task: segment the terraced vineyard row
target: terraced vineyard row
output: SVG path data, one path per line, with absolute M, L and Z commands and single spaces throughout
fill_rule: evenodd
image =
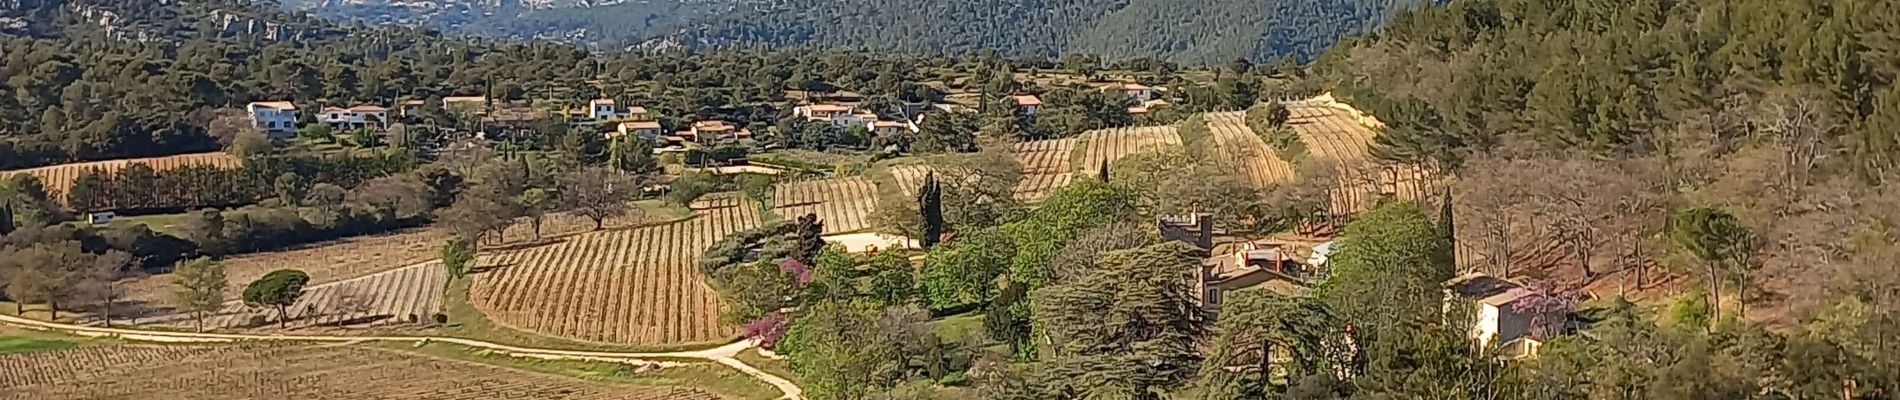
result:
M 344 324 L 353 325 L 378 325 L 404 323 L 430 323 L 433 315 L 443 312 L 442 292 L 447 282 L 447 271 L 438 261 L 406 267 L 339 282 L 307 287 L 304 294 L 295 305 L 288 308 L 292 320 L 287 325 L 293 328 Z M 275 309 L 249 309 L 239 301 L 227 302 L 225 309 L 204 319 L 206 329 L 277 328 Z M 155 319 L 155 323 L 184 328 L 195 327 L 195 322 L 187 315 L 171 315 Z
M 1419 167 L 1383 165 L 1371 160 L 1370 151 L 1376 132 L 1360 123 L 1345 110 L 1321 105 L 1297 105 L 1288 108 L 1291 114 L 1288 124 L 1299 136 L 1311 153 L 1311 159 L 1334 162 L 1339 170 L 1339 186 L 1333 195 L 1331 212 L 1342 215 L 1363 211 L 1371 207 L 1384 195 L 1391 194 L 1403 199 L 1416 200 L 1437 193 L 1437 177 Z
M 1041 200 L 1056 189 L 1068 184 L 1072 177 L 1069 159 L 1077 139 L 1071 138 L 1023 142 L 1012 145 L 1012 152 L 1017 160 L 1023 165 L 1022 179 L 1015 188 L 1014 197 L 1019 200 L 1030 201 Z
M 469 362 L 445 360 L 384 350 L 355 347 L 322 346 L 292 347 L 197 347 L 160 350 L 144 347 L 115 346 L 6 355 L 0 355 L 0 365 L 23 366 L 27 369 L 0 369 L 0 399 L 43 400 L 82 399 L 277 399 L 344 400 L 419 399 L 446 400 L 525 399 L 568 400 L 708 400 L 720 398 L 708 392 L 683 388 L 610 384 L 558 376 L 521 372 Z M 19 375 L 40 375 L 40 379 L 12 379 Z
M 1244 112 L 1217 112 L 1206 114 L 1205 119 L 1214 138 L 1220 159 L 1237 168 L 1240 175 L 1250 183 L 1257 186 L 1265 186 L 1292 180 L 1297 175 L 1291 165 L 1279 157 L 1274 150 L 1270 147 L 1246 125 Z
M 953 168 L 941 166 L 917 165 L 902 165 L 889 168 L 890 173 L 893 177 L 894 182 L 906 197 L 915 197 L 927 175 L 933 172 L 938 172 L 938 179 L 944 179 L 945 174 L 960 170 Z
M 224 153 L 200 153 L 148 158 L 114 160 L 54 165 L 29 169 L 0 172 L 0 178 L 18 174 L 32 175 L 38 177 L 45 185 L 49 195 L 56 199 L 63 199 L 65 193 L 82 173 L 93 170 L 113 172 L 133 164 L 145 164 L 156 170 L 161 171 L 192 165 L 209 165 L 221 168 L 239 168 L 242 164 L 242 160 Z
M 1080 165 L 1075 166 L 1079 172 L 1085 176 L 1097 176 L 1102 165 L 1111 164 L 1127 156 L 1146 151 L 1181 146 L 1182 142 L 1175 126 L 1149 126 L 1096 130 L 1086 132 L 1083 137 L 1087 144 Z
M 792 219 L 805 214 L 816 214 L 825 224 L 825 234 L 847 233 L 871 228 L 869 217 L 876 210 L 877 190 L 875 183 L 864 177 L 848 177 L 785 183 L 778 185 L 773 196 L 776 212 L 787 219 Z
M 495 270 L 473 276 L 471 303 L 499 323 L 527 331 L 588 341 L 635 345 L 695 343 L 728 339 L 737 334 L 736 327 L 721 323 L 719 297 L 701 278 L 698 263 L 702 252 L 727 234 L 761 225 L 758 209 L 733 196 L 704 200 L 695 205 L 695 219 L 644 228 L 586 233 L 569 237 L 555 244 L 497 253 L 483 259 L 480 264 Z

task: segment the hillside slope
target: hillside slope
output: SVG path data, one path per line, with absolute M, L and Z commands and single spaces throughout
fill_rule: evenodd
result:
M 1211 64 L 1248 56 L 1261 61 L 1285 55 L 1310 56 L 1329 46 L 1340 37 L 1362 33 L 1377 25 L 1399 5 L 1412 4 L 1414 0 L 1208 0 L 1187 2 L 1164 0 L 982 0 L 960 1 L 908 0 L 785 0 L 769 6 L 717 15 L 699 21 L 681 33 L 680 40 L 695 45 L 770 44 L 948 54 L 980 49 L 995 49 L 1007 55 L 1054 55 L 1071 52 L 1100 54 L 1109 59 L 1152 57 L 1193 64 Z

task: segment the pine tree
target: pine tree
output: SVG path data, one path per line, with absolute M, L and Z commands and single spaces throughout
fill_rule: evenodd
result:
M 944 228 L 944 221 L 941 200 L 941 187 L 933 173 L 928 173 L 922 187 L 919 191 L 919 210 L 922 215 L 923 223 L 920 242 L 925 249 L 933 248 L 941 239 Z

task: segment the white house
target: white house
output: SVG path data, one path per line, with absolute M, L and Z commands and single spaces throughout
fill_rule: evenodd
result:
M 1487 348 L 1493 345 L 1511 345 L 1522 340 L 1531 340 L 1532 315 L 1515 311 L 1514 305 L 1528 296 L 1529 292 L 1521 284 L 1481 273 L 1474 272 L 1457 277 L 1442 284 L 1446 297 L 1444 311 L 1449 315 L 1457 307 L 1465 306 L 1474 307 L 1474 320 L 1467 337 L 1479 348 Z M 1476 305 L 1466 305 L 1462 300 L 1471 300 Z
M 368 126 L 383 128 L 387 127 L 389 119 L 388 108 L 370 104 L 360 104 L 349 108 L 349 111 L 356 114 L 359 119 Z
M 608 120 L 623 119 L 633 117 L 642 117 L 647 112 L 644 108 L 636 106 L 626 107 L 621 107 L 612 99 L 603 98 L 589 101 L 586 117 L 595 120 Z
M 487 99 L 483 96 L 449 96 L 442 99 L 444 109 L 454 112 L 474 114 L 485 112 L 487 107 Z
M 320 110 L 317 117 L 317 121 L 328 125 L 337 130 L 362 129 L 366 128 L 381 129 L 387 126 L 387 109 L 376 105 L 363 104 L 348 108 L 326 107 Z
M 269 102 L 253 102 L 248 104 L 246 108 L 255 127 L 263 131 L 269 136 L 276 138 L 287 137 L 293 135 L 296 129 L 296 108 L 291 101 L 271 101 Z
M 1136 83 L 1114 83 L 1099 87 L 1104 92 L 1118 92 L 1139 103 L 1145 103 L 1155 98 L 1156 88 Z

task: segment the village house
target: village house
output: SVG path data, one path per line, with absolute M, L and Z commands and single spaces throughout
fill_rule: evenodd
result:
M 616 130 L 608 132 L 608 138 L 613 138 L 632 135 L 630 136 L 641 137 L 651 139 L 659 139 L 662 135 L 664 131 L 659 121 L 645 120 L 639 121 L 630 121 L 622 122 L 616 125 Z
M 676 133 L 676 135 L 685 141 L 699 143 L 703 145 L 708 145 L 722 141 L 746 139 L 751 137 L 750 131 L 720 120 L 705 120 L 692 123 L 688 130 Z
M 874 120 L 865 123 L 867 130 L 878 136 L 884 136 L 901 134 L 906 132 L 915 133 L 919 131 L 917 125 L 908 121 L 882 120 Z
M 1021 94 L 1019 95 L 1013 95 L 1009 96 L 1011 101 L 1015 103 L 1020 110 L 1027 115 L 1035 115 L 1040 109 L 1042 105 L 1042 101 L 1037 96 L 1029 94 Z
M 610 120 L 626 116 L 617 105 L 613 99 L 596 99 L 589 101 L 588 114 L 589 118 L 597 120 Z
M 623 106 L 616 104 L 616 100 L 603 98 L 589 101 L 587 108 L 578 112 L 571 110 L 567 113 L 573 117 L 582 119 L 603 120 L 648 119 L 647 110 L 639 106 Z
M 1311 256 L 1299 257 L 1292 248 L 1284 244 L 1249 242 L 1239 244 L 1237 249 L 1225 254 L 1217 254 L 1202 261 L 1193 283 L 1196 299 L 1207 312 L 1217 313 L 1228 295 L 1234 292 L 1250 290 L 1269 290 L 1284 293 L 1294 293 L 1302 290 L 1324 264 L 1329 244 L 1322 244 L 1314 248 Z M 1213 252 L 1216 248 L 1214 241 L 1214 222 L 1212 214 L 1194 214 L 1183 217 L 1166 217 L 1158 220 L 1157 229 L 1163 238 L 1188 244 Z
M 488 100 L 483 96 L 449 96 L 442 99 L 444 109 L 454 112 L 474 114 L 485 112 L 488 106 Z
M 1154 110 L 1168 107 L 1171 104 L 1166 101 L 1157 99 L 1145 101 L 1137 105 L 1129 107 L 1126 109 L 1129 114 L 1134 115 L 1144 115 Z
M 373 129 L 381 130 L 387 126 L 387 109 L 379 106 L 364 104 L 348 108 L 326 107 L 321 110 L 317 117 L 317 121 L 327 125 L 336 130 Z
M 827 122 L 839 127 L 845 127 L 857 125 L 865 125 L 878 119 L 877 115 L 866 110 L 860 110 L 848 105 L 833 103 L 815 103 L 796 106 L 793 111 L 795 115 L 814 122 Z
M 253 102 L 248 104 L 246 108 L 254 127 L 261 130 L 268 136 L 275 138 L 284 138 L 294 135 L 296 128 L 296 108 L 291 101 L 270 101 L 268 102 Z
M 1482 273 L 1472 272 L 1452 279 L 1442 284 L 1445 294 L 1444 312 L 1449 315 L 1460 310 L 1453 307 L 1472 307 L 1468 310 L 1473 312 L 1472 325 L 1468 331 L 1468 337 L 1476 347 L 1482 349 L 1496 345 L 1502 348 L 1507 356 L 1533 355 L 1540 344 L 1532 335 L 1533 316 L 1516 310 L 1516 305 L 1527 298 L 1530 293 L 1522 284 Z
M 1128 83 L 1114 83 L 1100 86 L 1100 90 L 1104 92 L 1118 92 L 1139 103 L 1145 103 L 1156 98 L 1156 89 L 1155 87 L 1130 82 Z
M 400 107 L 400 112 L 403 117 L 411 118 L 420 117 L 422 108 L 426 105 L 426 101 L 418 99 L 404 101 Z
M 1203 307 L 1209 311 L 1218 311 L 1228 294 L 1237 291 L 1263 289 L 1284 292 L 1297 292 L 1315 272 L 1287 247 L 1282 244 L 1242 243 L 1240 248 L 1229 254 L 1219 255 L 1203 260 L 1200 281 Z

